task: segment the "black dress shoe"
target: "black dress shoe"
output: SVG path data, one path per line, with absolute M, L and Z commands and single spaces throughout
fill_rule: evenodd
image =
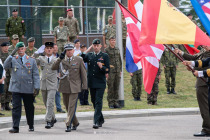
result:
M 115 103 L 114 108 L 120 108 L 120 107 L 117 103 L 116 105 Z
M 51 121 L 51 126 L 52 128 L 57 121 L 56 119 L 55 119 Z
M 62 113 L 67 113 L 65 111 L 61 109 L 62 110 L 57 110 L 57 112 Z
M 202 131 L 193 135 L 196 137 L 203 137 L 208 136 L 209 138 L 210 134 Z
M 64 131 L 67 132 L 71 132 L 71 126 L 67 126 L 66 130 Z
M 32 126 L 33 127 L 29 127 L 28 131 L 31 132 L 32 132 L 34 131 L 34 127 Z
M 15 128 L 13 128 L 8 131 L 11 133 L 19 133 L 19 129 Z
M 47 123 L 45 127 L 46 129 L 50 129 L 51 127 L 51 122 L 47 122 Z
M 76 130 L 79 125 L 79 122 L 78 124 L 72 127 L 71 130 Z
M 99 125 L 97 123 L 93 125 L 94 130 L 95 129 L 98 129 L 99 127 Z

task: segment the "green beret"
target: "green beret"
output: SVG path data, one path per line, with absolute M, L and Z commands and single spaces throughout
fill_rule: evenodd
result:
M 92 44 L 100 44 L 101 43 L 99 39 L 97 38 L 93 40 Z
M 18 48 L 25 47 L 25 46 L 23 42 L 19 42 L 16 44 L 16 48 Z

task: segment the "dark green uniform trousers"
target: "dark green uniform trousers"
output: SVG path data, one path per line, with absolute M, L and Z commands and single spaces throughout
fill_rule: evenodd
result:
M 102 88 L 90 88 L 91 100 L 93 104 L 94 110 L 95 108 L 94 117 L 94 124 L 98 123 L 96 124 L 104 123 L 104 118 L 102 112 L 103 100 L 104 90 L 106 89 Z

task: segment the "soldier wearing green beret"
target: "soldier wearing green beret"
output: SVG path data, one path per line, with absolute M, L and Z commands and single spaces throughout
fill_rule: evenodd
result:
M 6 21 L 6 26 L 5 31 L 6 35 L 11 42 L 12 38 L 12 35 L 17 34 L 21 42 L 24 37 L 24 35 L 26 31 L 26 29 L 24 21 L 22 17 L 18 16 L 18 12 L 17 9 L 14 9 L 12 12 L 12 17 L 8 18 L 7 23 Z
M 99 39 L 94 39 L 91 46 L 81 55 L 83 58 L 84 62 L 87 62 L 88 66 L 88 87 L 90 88 L 91 100 L 93 104 L 95 110 L 94 117 L 94 123 L 93 128 L 95 129 L 99 129 L 97 128 L 102 127 L 102 125 L 104 122 L 104 118 L 102 112 L 103 99 L 104 91 L 106 87 L 106 75 L 107 77 L 110 69 L 109 61 L 109 57 L 108 54 L 101 52 L 101 43 Z M 94 52 L 88 52 L 92 49 L 90 48 L 93 48 Z
M 28 47 L 26 47 L 26 52 L 25 52 L 28 56 L 32 56 L 37 50 L 38 49 L 34 47 L 35 42 L 35 38 L 34 37 L 30 37 L 27 41 L 28 43 Z

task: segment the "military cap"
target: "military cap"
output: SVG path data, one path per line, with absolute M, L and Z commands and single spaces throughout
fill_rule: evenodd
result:
M 116 39 L 115 36 L 111 36 L 110 35 L 109 40 L 112 39 Z
M 54 43 L 52 42 L 46 42 L 45 45 L 47 47 L 54 47 Z
M 113 19 L 113 17 L 114 16 L 110 15 L 109 14 L 108 19 Z
M 192 14 L 190 13 L 188 13 L 187 16 L 192 16 Z
M 80 47 L 81 48 L 86 47 L 86 45 L 85 44 L 81 44 Z
M 7 42 L 3 42 L 1 45 L 2 47 L 5 46 L 9 46 L 9 43 Z
M 69 11 L 74 11 L 71 9 L 67 9 L 67 13 Z
M 97 38 L 93 40 L 92 44 L 100 44 L 101 43 L 99 39 Z
M 15 35 L 12 35 L 12 39 L 14 40 L 19 39 L 18 35 L 17 34 L 13 34 Z
M 30 37 L 27 41 L 28 42 L 34 42 L 35 40 L 35 38 L 34 37 Z
M 59 17 L 59 21 L 63 21 L 65 19 L 63 17 Z
M 17 12 L 18 10 L 17 9 L 13 9 L 12 13 L 13 12 Z
M 75 39 L 77 40 L 74 40 L 75 45 L 77 42 L 80 42 L 79 39 Z
M 19 42 L 16 44 L 16 48 L 18 48 L 25 47 L 25 46 L 23 42 Z
M 64 47 L 65 50 L 70 50 L 74 49 L 74 45 L 72 44 L 66 44 Z

